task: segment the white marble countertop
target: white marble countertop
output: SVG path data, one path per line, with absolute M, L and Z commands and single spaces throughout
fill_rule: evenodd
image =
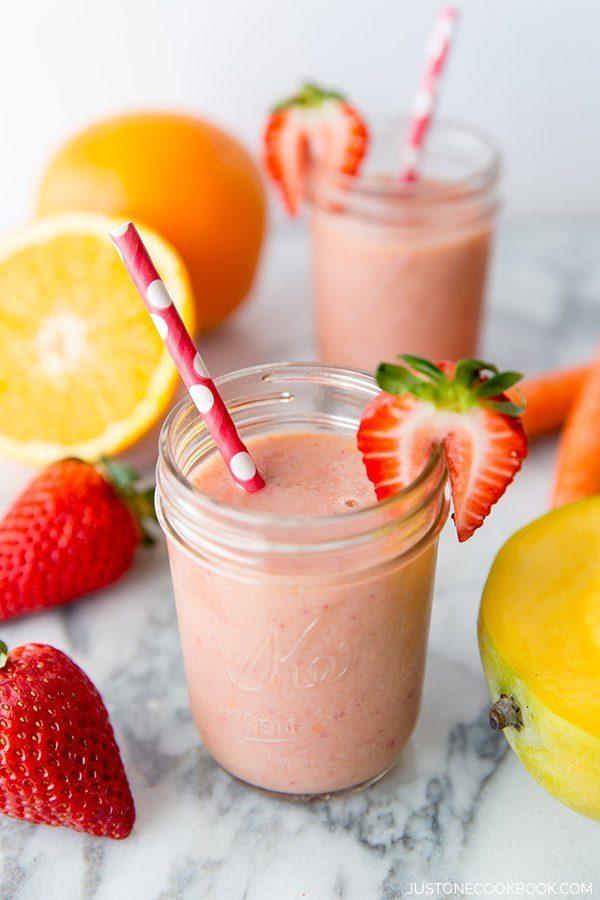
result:
M 476 646 L 475 623 L 480 591 L 493 556 L 508 535 L 546 508 L 555 445 L 551 440 L 535 445 L 517 482 L 471 542 L 459 547 L 451 527 L 443 533 L 422 713 L 414 736 L 395 771 L 370 790 L 340 801 L 303 806 L 268 799 L 233 782 L 212 764 L 200 745 L 189 716 L 164 546 L 140 552 L 133 570 L 115 587 L 65 608 L 5 625 L 1 636 L 12 646 L 31 640 L 52 643 L 74 657 L 98 685 L 109 708 L 136 802 L 137 820 L 133 835 L 121 843 L 1 818 L 0 897 L 22 900 L 65 898 L 261 898 L 399 898 L 424 881 L 491 882 L 596 882 L 600 888 L 600 827 L 564 807 L 538 787 L 504 743 L 486 728 L 486 694 Z M 487 354 L 500 364 L 532 371 L 548 365 L 586 359 L 600 333 L 600 223 L 568 222 L 504 225 L 496 257 L 485 346 Z M 290 226 L 272 239 L 253 301 L 203 347 L 215 374 L 258 361 L 311 358 L 307 248 L 302 234 Z M 5 504 L 29 473 L 5 464 L 0 469 L 0 501 Z M 137 461 L 152 462 L 154 437 L 136 452 Z

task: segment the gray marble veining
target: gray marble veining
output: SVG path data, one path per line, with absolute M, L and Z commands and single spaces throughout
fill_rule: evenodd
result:
M 450 528 L 443 534 L 422 713 L 415 734 L 396 769 L 368 791 L 342 800 L 305 806 L 270 800 L 233 782 L 211 762 L 199 744 L 189 715 L 164 546 L 141 552 L 132 571 L 116 587 L 64 609 L 5 625 L 1 635 L 13 646 L 28 640 L 49 641 L 73 656 L 97 683 L 108 705 L 135 796 L 138 816 L 135 831 L 127 841 L 117 843 L 5 819 L 0 819 L 0 897 L 21 900 L 65 898 L 216 898 L 260 900 L 267 898 L 399 898 L 424 881 L 592 881 L 598 879 L 600 827 L 561 806 L 534 784 L 501 738 L 491 735 L 486 724 L 486 695 L 476 647 L 475 622 L 480 591 L 493 556 L 507 535 L 545 508 L 553 463 L 554 443 L 548 440 L 534 447 L 515 490 L 510 490 L 486 525 L 467 545 L 459 546 Z M 485 343 L 487 353 L 502 364 L 537 369 L 587 358 L 600 335 L 600 222 L 533 222 L 505 226 L 498 246 Z M 205 354 L 216 373 L 254 362 L 312 356 L 305 243 L 292 228 L 274 237 L 256 296 L 221 332 L 206 341 Z M 4 503 L 28 473 L 4 465 L 0 471 L 0 498 Z M 148 464 L 154 449 L 150 438 L 135 454 Z

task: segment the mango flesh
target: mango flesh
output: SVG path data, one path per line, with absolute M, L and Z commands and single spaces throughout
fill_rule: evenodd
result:
M 534 778 L 560 801 L 583 814 L 600 820 L 600 495 L 568 505 L 544 516 L 517 532 L 499 551 L 484 588 L 479 617 L 479 646 L 492 701 L 505 694 L 515 698 L 523 723 L 521 729 L 504 728 L 505 737 Z

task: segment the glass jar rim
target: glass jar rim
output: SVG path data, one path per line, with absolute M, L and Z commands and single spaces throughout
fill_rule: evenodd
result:
M 381 501 L 376 500 L 367 506 L 335 514 L 319 515 L 294 515 L 242 509 L 217 501 L 194 485 L 178 465 L 175 455 L 172 431 L 184 411 L 195 410 L 193 402 L 188 396 L 174 405 L 164 421 L 159 438 L 159 465 L 163 463 L 170 487 L 176 486 L 182 501 L 196 503 L 200 510 L 225 517 L 233 526 L 258 526 L 284 528 L 305 527 L 313 524 L 321 527 L 346 522 L 358 525 L 373 516 L 386 512 L 391 516 L 395 509 L 406 508 L 406 501 L 417 494 L 419 489 L 440 469 L 440 485 L 444 484 L 446 475 L 442 448 L 438 445 L 434 446 L 425 467 L 413 481 L 399 492 Z M 256 365 L 225 374 L 215 379 L 215 383 L 219 388 L 239 378 L 260 374 L 275 369 L 292 370 L 298 368 L 307 368 L 313 371 L 330 372 L 353 375 L 359 378 L 374 380 L 368 373 L 356 368 L 326 365 L 313 362 L 282 362 Z
M 400 565 L 435 539 L 446 518 L 448 507 L 445 458 L 440 447 L 435 448 L 419 477 L 398 494 L 363 508 L 349 509 L 337 515 L 293 515 L 244 509 L 217 501 L 196 487 L 190 476 L 202 462 L 217 450 L 192 401 L 187 399 L 176 405 L 165 421 L 161 433 L 157 471 L 156 507 L 159 521 L 168 539 L 215 571 L 228 571 L 249 580 L 259 571 L 265 574 L 265 559 L 275 577 L 297 577 L 300 564 L 303 578 L 321 578 L 323 567 L 344 572 L 339 577 L 369 577 L 389 566 Z M 248 434 L 259 435 L 303 429 L 348 434 L 356 425 L 364 407 L 380 392 L 372 376 L 360 370 L 309 363 L 277 363 L 250 367 L 223 376 L 216 381 L 243 438 Z
M 473 149 L 483 150 L 487 156 L 484 162 L 477 166 L 464 178 L 446 181 L 441 185 L 422 180 L 403 183 L 391 173 L 380 175 L 350 175 L 339 171 L 327 163 L 315 159 L 310 161 L 308 179 L 308 195 L 311 200 L 320 183 L 353 199 L 369 201 L 382 200 L 404 204 L 408 198 L 417 197 L 432 207 L 453 202 L 459 203 L 485 193 L 495 185 L 501 172 L 501 151 L 495 140 L 479 127 L 459 118 L 438 117 L 431 126 L 430 140 L 440 133 L 468 140 Z M 410 119 L 409 115 L 395 115 L 382 118 L 386 131 L 403 132 Z M 454 191 L 458 184 L 465 190 L 457 197 Z

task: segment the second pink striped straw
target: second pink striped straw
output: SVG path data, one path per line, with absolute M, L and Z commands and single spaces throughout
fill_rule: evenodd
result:
M 426 135 L 432 120 L 438 86 L 449 51 L 458 16 L 457 8 L 445 6 L 438 13 L 427 48 L 425 67 L 419 87 L 413 101 L 409 125 L 402 155 L 400 180 L 404 182 L 415 182 L 418 177 L 418 165 L 423 149 Z
M 249 492 L 261 491 L 265 483 L 240 437 L 227 408 L 216 387 L 204 362 L 185 327 L 163 281 L 160 277 L 134 224 L 129 221 L 110 235 L 119 251 L 125 265 L 148 310 L 160 336 L 164 342 L 194 402 L 229 469 L 234 480 Z

